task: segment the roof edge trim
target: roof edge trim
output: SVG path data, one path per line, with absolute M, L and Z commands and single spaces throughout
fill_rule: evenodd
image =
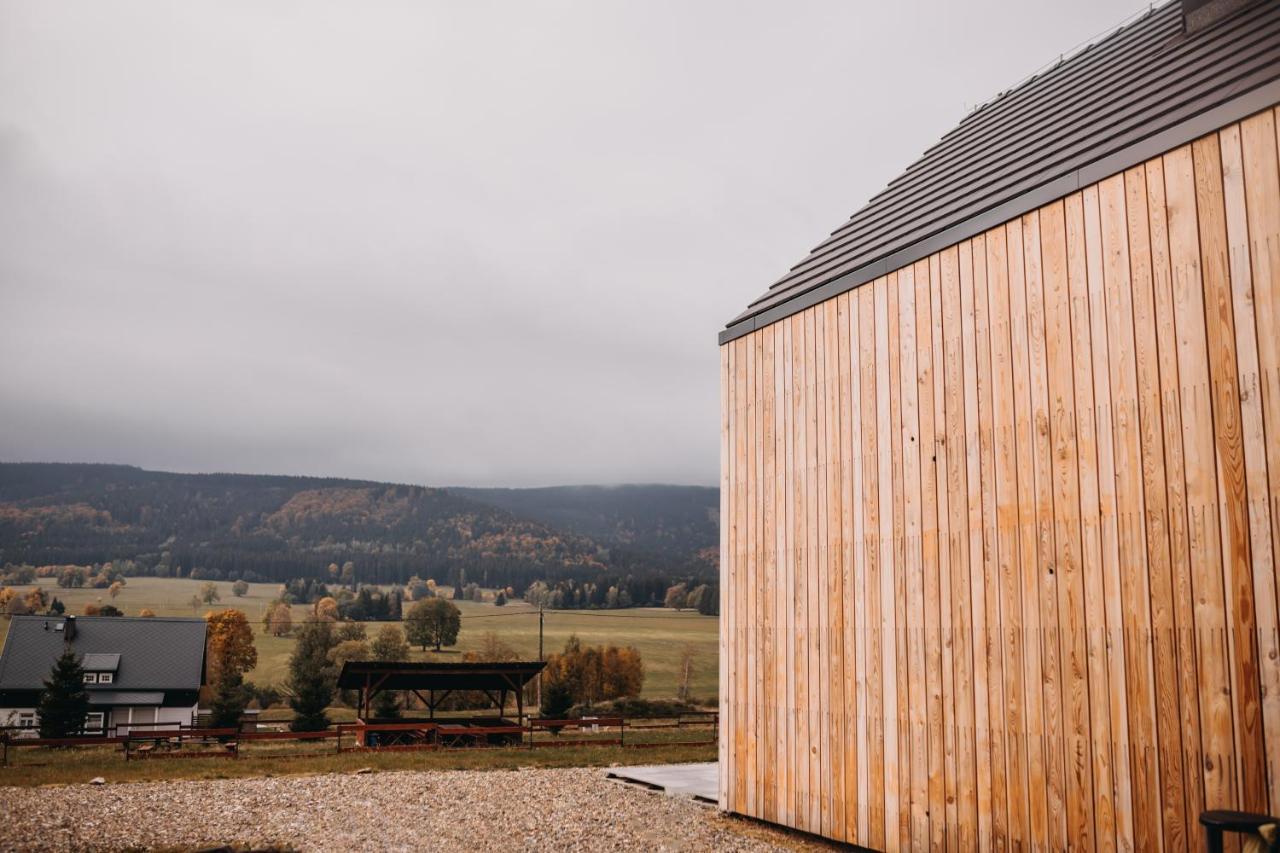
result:
M 944 249 L 1141 163 L 1179 147 L 1216 130 L 1280 104 L 1280 79 L 1274 79 L 1239 96 L 1204 111 L 1182 122 L 1100 158 L 911 245 L 801 293 L 782 303 L 730 324 L 717 335 L 720 346 L 846 292 Z

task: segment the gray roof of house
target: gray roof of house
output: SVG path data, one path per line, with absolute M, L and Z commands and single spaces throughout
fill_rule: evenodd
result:
M 69 646 L 80 655 L 118 656 L 116 674 L 109 689 L 115 691 L 195 690 L 203 683 L 206 624 L 203 619 L 175 618 L 76 617 L 76 632 Z M 56 626 L 66 621 L 63 617 L 33 616 L 14 616 L 11 622 L 0 660 L 0 690 L 41 689 L 56 660 L 63 652 L 65 631 L 56 630 Z M 93 693 L 93 685 L 85 685 Z
M 1191 34 L 1183 32 L 1180 2 L 1172 0 L 973 111 L 732 321 L 720 337 L 722 343 L 887 273 L 1119 171 L 1278 102 L 1280 93 L 1280 1 L 1260 2 Z

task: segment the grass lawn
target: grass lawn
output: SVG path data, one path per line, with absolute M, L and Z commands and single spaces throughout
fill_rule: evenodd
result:
M 97 776 L 111 782 L 187 779 L 212 779 L 350 772 L 367 767 L 376 770 L 506 770 L 530 767 L 579 767 L 711 761 L 716 759 L 715 744 L 691 746 L 677 745 L 638 749 L 614 746 L 586 746 L 530 749 L 516 748 L 447 749 L 430 751 L 364 752 L 335 753 L 333 749 L 290 743 L 291 756 L 280 755 L 278 750 L 244 750 L 239 758 L 174 758 L 125 761 L 118 747 L 99 746 L 58 749 L 34 748 L 10 751 L 10 765 L 0 767 L 0 787 L 84 783 Z M 700 732 L 689 738 L 706 736 Z
M 677 671 L 683 648 L 688 644 L 695 651 L 692 695 L 702 698 L 716 696 L 718 687 L 718 618 L 656 608 L 638 608 L 612 611 L 545 611 L 545 653 L 560 651 L 569 635 L 576 633 L 584 644 L 636 645 L 647 669 L 643 693 L 647 698 L 675 696 Z M 205 582 L 185 579 L 129 577 L 122 592 L 113 600 L 104 589 L 61 589 L 50 579 L 40 579 L 39 584 L 65 604 L 69 613 L 81 613 L 88 603 L 112 603 L 130 617 L 146 607 L 161 616 L 199 616 L 211 608 L 203 604 L 193 609 L 189 601 Z M 458 601 L 463 621 L 458 645 L 439 654 L 414 649 L 413 660 L 458 660 L 463 652 L 480 645 L 486 633 L 492 631 L 530 660 L 538 657 L 538 610 L 523 602 L 513 602 L 501 608 L 488 603 Z M 275 638 L 260 632 L 255 637 L 260 663 L 247 679 L 260 683 L 281 683 L 285 680 L 287 660 L 294 644 L 291 637 Z M 231 593 L 231 582 L 216 582 L 222 599 L 213 607 L 234 607 L 245 612 L 251 621 L 260 623 L 267 604 L 278 595 L 279 584 L 250 584 L 248 595 L 238 598 Z M 305 620 L 309 607 L 294 605 L 294 623 Z M 7 634 L 7 618 L 0 618 L 0 632 Z M 368 626 L 371 637 L 379 626 L 371 622 Z

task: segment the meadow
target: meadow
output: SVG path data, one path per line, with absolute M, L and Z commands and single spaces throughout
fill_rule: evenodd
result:
M 53 750 L 45 748 L 8 749 L 8 764 L 0 764 L 0 787 L 79 783 L 95 777 L 114 782 L 299 775 L 376 770 L 511 770 L 528 768 L 581 767 L 714 761 L 717 755 L 714 740 L 695 744 L 710 737 L 709 729 L 652 733 L 631 737 L 646 744 L 642 748 L 614 745 L 568 745 L 550 748 L 507 747 L 393 751 L 363 750 L 336 752 L 328 741 L 319 744 L 279 743 L 242 748 L 238 758 L 206 757 L 125 761 L 118 746 L 81 746 Z
M 684 648 L 691 647 L 695 658 L 690 692 L 697 698 L 715 697 L 718 689 L 718 618 L 658 608 L 635 608 L 604 611 L 545 611 L 544 648 L 547 655 L 561 650 L 569 637 L 575 633 L 584 644 L 634 645 L 640 652 L 647 672 L 642 696 L 656 698 L 676 695 L 677 673 Z M 67 606 L 67 613 L 80 614 L 88 604 L 113 604 L 131 617 L 148 608 L 159 616 L 199 616 L 210 610 L 232 607 L 243 611 L 253 623 L 260 625 L 267 606 L 279 593 L 279 584 L 250 584 L 247 596 L 234 597 L 231 582 L 215 582 L 222 599 L 213 605 L 192 606 L 191 599 L 206 582 L 194 580 L 145 577 L 133 577 L 113 600 L 104 589 L 63 589 L 47 578 L 38 583 Z M 513 601 L 500 608 L 490 603 L 457 601 L 463 619 L 458 644 L 439 653 L 414 648 L 412 660 L 459 660 L 464 652 L 479 647 L 487 633 L 492 632 L 527 659 L 538 659 L 538 610 L 522 601 Z M 260 663 L 246 678 L 258 684 L 280 684 L 286 679 L 287 662 L 294 643 L 293 637 L 274 637 L 259 631 L 254 635 Z M 308 605 L 293 606 L 293 623 L 301 623 L 311 610 Z M 7 635 L 8 618 L 0 618 L 0 631 Z M 366 623 L 372 638 L 381 623 Z

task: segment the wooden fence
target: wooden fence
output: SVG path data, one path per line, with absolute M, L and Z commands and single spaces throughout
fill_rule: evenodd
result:
M 465 725 L 465 719 L 415 720 L 387 723 L 340 723 L 324 730 L 309 732 L 272 731 L 182 726 L 112 735 L 49 739 L 26 736 L 33 732 L 30 728 L 0 727 L 0 767 L 10 764 L 10 750 L 116 746 L 125 760 L 213 757 L 240 758 L 245 745 L 275 743 L 310 743 L 326 745 L 323 750 L 259 753 L 273 759 L 314 756 L 329 752 L 431 750 L 454 748 L 534 748 L 584 746 L 619 746 L 635 748 L 712 745 L 717 741 L 717 713 L 631 720 L 621 717 L 594 717 L 563 719 L 530 718 L 527 722 L 498 725 Z M 708 737 L 645 740 L 643 732 L 674 729 L 705 729 Z M 641 733 L 640 739 L 627 740 L 626 731 Z M 559 735 L 565 728 L 575 732 L 571 739 Z

